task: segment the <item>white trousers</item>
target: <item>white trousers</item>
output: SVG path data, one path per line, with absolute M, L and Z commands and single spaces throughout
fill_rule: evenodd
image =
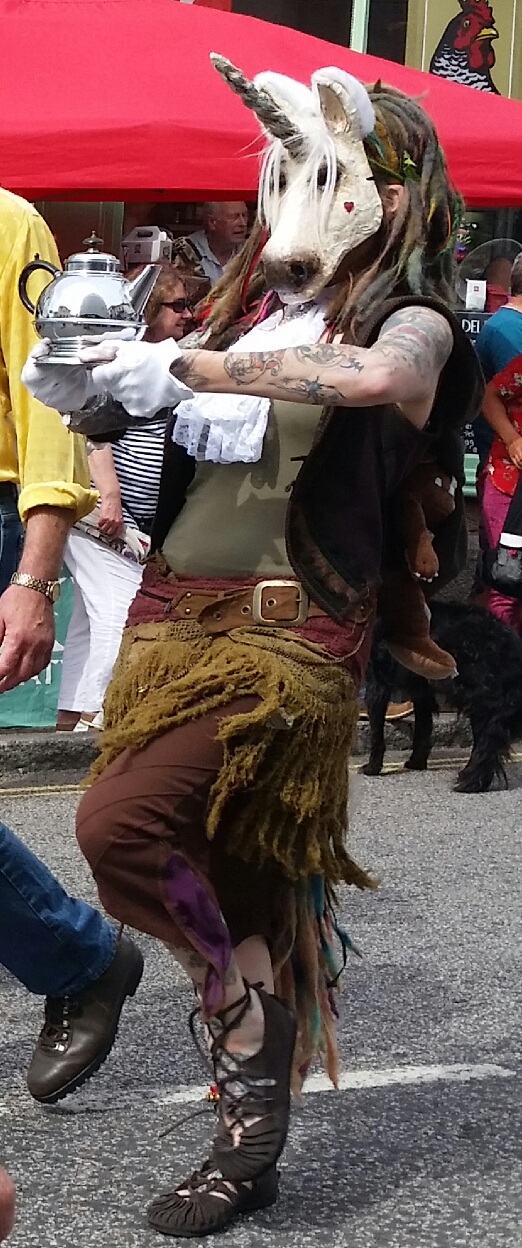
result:
M 68 537 L 64 559 L 74 581 L 74 605 L 65 643 L 58 708 L 91 714 L 101 711 L 105 693 L 119 649 L 129 607 L 139 589 L 143 574 L 143 567 L 100 543 L 73 529 Z

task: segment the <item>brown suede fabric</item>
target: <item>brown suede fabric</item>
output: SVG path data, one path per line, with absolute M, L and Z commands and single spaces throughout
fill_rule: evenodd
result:
M 254 696 L 232 700 L 229 706 L 167 732 L 139 750 L 126 750 L 108 767 L 82 798 L 76 819 L 79 844 L 92 869 L 104 907 L 117 919 L 171 944 L 186 944 L 169 904 L 165 888 L 166 867 L 170 853 L 179 852 L 186 858 L 222 911 L 234 946 L 250 935 L 262 934 L 270 941 L 280 925 L 281 913 L 289 886 L 277 866 L 254 867 L 225 852 L 226 823 L 211 842 L 205 832 L 205 814 L 208 795 L 223 761 L 223 745 L 217 738 L 219 719 L 250 710 L 258 701 Z

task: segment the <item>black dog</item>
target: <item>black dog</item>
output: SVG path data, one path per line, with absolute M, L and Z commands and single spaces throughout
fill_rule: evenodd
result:
M 522 733 L 522 638 L 485 609 L 461 604 L 432 601 L 430 608 L 432 612 L 431 633 L 437 643 L 456 658 L 458 678 L 441 682 L 430 682 L 408 671 L 392 657 L 377 626 L 367 675 L 366 701 L 371 731 L 371 748 L 369 762 L 363 769 L 366 775 L 377 775 L 381 772 L 385 750 L 384 737 L 385 714 L 389 701 L 396 696 L 413 701 L 415 714 L 412 753 L 404 767 L 421 771 L 426 768 L 432 742 L 433 716 L 439 712 L 438 694 L 448 706 L 469 718 L 473 739 L 473 748 L 469 761 L 459 774 L 455 789 L 459 792 L 485 792 L 496 778 L 508 788 L 505 764 L 508 760 L 512 741 Z

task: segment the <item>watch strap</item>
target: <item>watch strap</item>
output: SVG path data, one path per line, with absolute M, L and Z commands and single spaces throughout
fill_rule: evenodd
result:
M 55 580 L 45 580 L 23 572 L 15 572 L 11 578 L 10 584 L 30 588 L 44 595 L 51 603 L 55 603 L 58 599 L 60 591 L 59 581 Z

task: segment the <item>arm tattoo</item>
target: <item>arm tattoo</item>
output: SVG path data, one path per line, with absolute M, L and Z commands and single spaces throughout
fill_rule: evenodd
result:
M 391 364 L 395 363 L 398 367 L 406 365 L 420 382 L 428 385 L 435 384 L 442 369 L 450 356 L 453 345 L 453 335 L 449 324 L 442 315 L 429 308 L 416 306 L 402 309 L 391 315 L 386 321 L 372 350 L 379 353 Z
M 325 372 L 329 369 L 362 371 L 363 364 L 359 356 L 333 344 L 318 344 L 276 351 L 239 354 L 231 353 L 224 357 L 224 368 L 230 380 L 239 386 L 252 385 L 264 378 L 276 381 L 278 392 L 298 401 L 320 405 L 342 403 L 344 393 L 337 386 L 316 378 L 293 378 L 282 374 L 283 365 L 291 360 Z
M 360 349 L 354 349 L 338 344 L 320 344 L 295 348 L 295 358 L 301 362 L 310 362 L 323 368 L 334 367 L 359 372 L 363 371 L 364 365 L 360 355 Z
M 201 366 L 202 362 L 202 357 L 207 354 L 204 351 L 191 349 L 183 352 L 182 356 L 172 362 L 170 366 L 170 371 L 172 375 L 185 383 L 186 385 L 195 389 L 205 384 L 210 379 L 205 374 Z
M 342 391 L 335 386 L 322 383 L 315 379 L 296 379 L 282 376 L 277 379 L 278 391 L 285 393 L 285 397 L 290 401 L 302 402 L 314 405 L 332 405 L 341 404 L 346 401 Z
M 398 310 L 387 319 L 376 342 L 369 348 L 333 343 L 321 343 L 261 352 L 208 353 L 204 350 L 189 350 L 171 365 L 171 372 L 195 390 L 250 393 L 320 405 L 366 402 L 365 394 L 372 396 L 372 378 L 385 366 L 384 372 L 389 381 L 388 389 L 393 402 L 422 402 L 435 391 L 440 373 L 452 351 L 453 335 L 449 324 L 441 314 L 429 308 L 417 305 Z
M 285 362 L 294 359 L 297 363 L 309 365 L 323 370 L 336 369 L 362 371 L 364 366 L 359 351 L 334 344 L 315 344 L 270 352 L 260 352 L 237 355 L 230 353 L 224 357 L 224 367 L 228 377 L 238 385 L 252 384 L 266 376 L 277 380 L 278 388 L 302 384 L 280 375 Z M 323 402 L 322 398 L 316 402 Z
M 279 379 L 284 357 L 284 351 L 269 352 L 237 354 L 231 353 L 225 355 L 223 361 L 225 371 L 227 375 L 236 385 L 251 384 L 264 376 Z

